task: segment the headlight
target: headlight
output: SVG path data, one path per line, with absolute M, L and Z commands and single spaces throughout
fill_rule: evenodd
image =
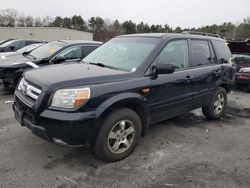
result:
M 244 68 L 240 68 L 239 72 L 248 73 L 250 73 L 250 67 L 246 67 Z
M 90 97 L 90 88 L 78 88 L 74 89 L 60 89 L 56 91 L 53 97 L 51 105 L 53 107 L 55 107 L 67 109 L 74 109 L 79 107 L 83 105 L 87 102 Z

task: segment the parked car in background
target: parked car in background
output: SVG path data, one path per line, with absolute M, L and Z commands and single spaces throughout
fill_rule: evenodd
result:
M 234 64 L 235 62 L 237 72 L 236 75 L 235 83 L 239 85 L 245 85 L 247 89 L 248 92 L 250 92 L 250 39 L 236 39 L 238 40 L 233 40 L 227 41 L 230 49 L 233 54 L 233 58 L 231 60 Z
M 231 60 L 234 64 L 235 62 L 237 72 L 236 75 L 235 83 L 238 84 L 247 86 L 246 87 L 248 92 L 250 92 L 250 55 L 234 54 Z
M 38 43 L 32 44 L 24 47 L 16 51 L 8 52 L 4 52 L 0 53 L 0 59 L 7 59 L 5 58 L 10 57 L 17 54 L 21 54 L 25 53 L 27 54 L 31 52 L 33 50 L 43 45 L 44 44 L 45 44 L 45 42 L 43 43 Z
M 14 40 L 12 39 L 4 39 L 0 40 L 0 45 L 2 45 L 2 44 L 11 40 Z
M 4 90 L 9 89 L 14 89 L 17 83 L 23 72 L 29 69 L 36 68 L 42 66 L 54 64 L 58 64 L 64 62 L 79 62 L 83 58 L 102 44 L 101 42 L 89 41 L 61 40 L 59 41 L 55 41 L 45 44 L 29 53 L 15 55 L 10 58 L 0 59 L 0 88 Z
M 51 142 L 71 146 L 78 146 L 84 144 L 90 145 L 96 156 L 105 161 L 116 161 L 127 157 L 135 148 L 141 136 L 145 135 L 150 125 L 188 112 L 197 108 L 201 107 L 205 116 L 209 119 L 218 119 L 225 113 L 227 102 L 227 95 L 234 81 L 235 69 L 230 62 L 231 53 L 224 40 L 218 37 L 205 36 L 188 34 L 140 34 L 121 36 L 115 38 L 104 44 L 83 59 L 84 63 L 66 64 L 45 67 L 28 71 L 24 73 L 15 92 L 13 109 L 17 120 L 22 126 L 26 126 L 36 135 Z
M 227 41 L 228 45 L 228 46 L 230 49 L 233 55 L 234 54 L 246 54 L 250 55 L 250 39 L 237 39 L 235 40 L 229 40 Z
M 17 40 L 11 40 L 0 45 L 0 52 L 5 52 L 16 51 L 22 48 L 31 44 L 37 43 L 41 43 L 44 41 L 34 40 L 29 40 L 19 39 Z

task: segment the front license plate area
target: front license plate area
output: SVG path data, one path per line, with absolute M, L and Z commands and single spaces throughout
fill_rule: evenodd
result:
M 22 124 L 23 112 L 21 112 L 16 106 L 15 109 L 15 119 L 23 126 Z

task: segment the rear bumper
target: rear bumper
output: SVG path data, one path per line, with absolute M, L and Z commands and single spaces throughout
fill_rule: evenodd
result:
M 238 73 L 236 74 L 235 83 L 238 84 L 250 84 L 250 73 Z
M 95 119 L 94 112 L 76 113 L 59 112 L 48 110 L 46 110 L 37 117 L 33 114 L 22 108 L 16 104 L 16 98 L 14 103 L 13 108 L 15 115 L 16 120 L 20 123 L 21 126 L 24 126 L 30 129 L 32 133 L 41 138 L 50 142 L 73 147 L 85 145 L 91 145 L 94 133 L 94 125 Z

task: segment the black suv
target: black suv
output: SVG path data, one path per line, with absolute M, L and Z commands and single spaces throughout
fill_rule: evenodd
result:
M 45 41 L 33 40 L 27 40 L 19 39 L 17 40 L 10 40 L 0 45 L 0 52 L 6 52 L 15 51 L 20 49 L 31 44 L 39 43 L 43 43 Z
M 16 86 L 21 76 L 24 71 L 42 66 L 61 63 L 64 62 L 79 62 L 83 58 L 102 44 L 102 42 L 93 41 L 77 40 L 62 40 L 58 41 L 54 41 L 43 45 L 31 51 L 20 54 L 16 54 L 8 57 L 2 58 L 0 53 L 0 89 L 5 90 L 14 89 Z
M 14 103 L 13 107 L 16 118 L 22 126 L 28 127 L 35 135 L 55 143 L 73 146 L 89 144 L 98 158 L 105 161 L 113 161 L 120 160 L 126 157 L 135 149 L 140 137 L 145 135 L 150 125 L 188 112 L 201 106 L 205 115 L 209 119 L 218 119 L 224 114 L 227 103 L 227 95 L 234 80 L 235 70 L 229 62 L 231 54 L 224 40 L 217 37 L 204 36 L 187 34 L 136 34 L 116 37 L 100 47 L 83 59 L 83 63 L 58 65 L 36 69 L 25 72 L 15 92 Z

